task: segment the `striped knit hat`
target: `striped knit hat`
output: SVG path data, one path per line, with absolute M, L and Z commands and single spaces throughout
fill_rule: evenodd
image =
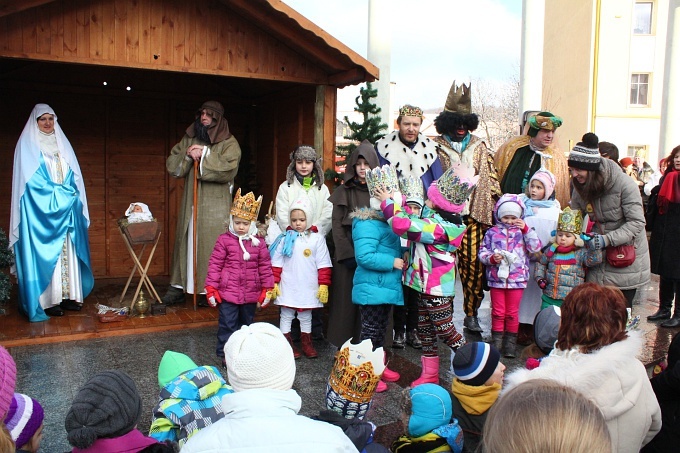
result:
M 17 448 L 19 448 L 27 444 L 35 434 L 43 423 L 44 417 L 44 412 L 42 407 L 37 400 L 31 398 L 23 394 L 15 393 L 5 420 L 5 424 Z
M 597 171 L 600 167 L 600 163 L 602 158 L 600 154 L 598 145 L 599 141 L 598 137 L 592 133 L 586 133 L 582 138 L 582 140 L 576 144 L 569 154 L 568 161 L 568 167 L 591 171 Z
M 494 346 L 483 342 L 471 342 L 459 348 L 456 352 L 453 361 L 453 370 L 456 377 L 464 384 L 474 386 L 482 386 L 493 374 L 500 360 L 500 353 Z

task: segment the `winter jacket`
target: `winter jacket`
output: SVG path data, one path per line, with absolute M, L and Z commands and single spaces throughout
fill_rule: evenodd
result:
M 392 445 L 391 451 L 395 453 L 442 453 L 446 452 L 461 453 L 463 451 L 463 431 L 455 418 L 452 423 L 441 426 L 428 433 L 418 437 L 404 436 L 399 437 Z
M 645 231 L 645 221 L 640 192 L 634 180 L 623 172 L 616 162 L 609 159 L 601 159 L 600 170 L 604 178 L 604 190 L 602 195 L 588 208 L 589 203 L 581 198 L 577 191 L 573 190 L 570 204 L 573 209 L 579 209 L 584 215 L 589 214 L 590 220 L 597 221 L 592 231 L 604 235 L 607 246 L 615 245 L 634 244 L 636 256 L 634 263 L 628 267 L 616 268 L 610 265 L 605 258 L 600 265 L 590 268 L 586 276 L 586 281 L 604 285 L 615 286 L 622 290 L 638 288 L 648 282 L 650 278 L 650 262 L 647 239 Z
M 526 288 L 529 278 L 529 255 L 540 251 L 541 243 L 535 230 L 526 226 L 524 232 L 515 226 L 506 225 L 497 218 L 497 223 L 486 232 L 479 250 L 479 259 L 486 267 L 486 275 L 489 286 L 495 288 L 506 288 L 510 289 L 521 288 Z M 517 259 L 509 265 L 510 269 L 506 280 L 499 276 L 499 265 L 492 263 L 492 258 L 496 250 L 506 251 L 515 255 Z M 497 202 L 494 209 L 494 218 L 496 218 L 499 207 L 506 202 L 516 202 L 524 209 L 524 205 L 516 194 L 505 194 Z
M 586 267 L 591 267 L 602 263 L 602 250 L 592 250 L 585 248 L 576 248 L 573 252 L 573 258 L 577 262 L 574 264 L 560 264 L 567 258 L 571 258 L 571 254 L 562 254 L 556 251 L 552 256 L 549 249 L 545 251 L 536 265 L 535 272 L 535 279 L 537 282 L 542 279 L 546 279 L 546 286 L 543 290 L 543 294 L 553 299 L 562 300 L 577 286 L 585 282 Z
M 219 373 L 218 369 L 212 366 L 201 366 L 181 374 L 161 389 L 159 402 L 153 410 L 153 419 L 150 429 L 149 436 L 161 442 L 168 440 L 177 442 L 181 448 L 187 440 L 200 430 L 211 425 L 224 416 L 221 402 L 224 396 L 233 392 Z
M 648 212 L 654 211 L 652 216 L 648 215 L 648 219 L 652 224 L 648 226 L 652 234 L 649 242 L 651 261 L 651 272 L 669 280 L 680 280 L 680 260 L 678 260 L 678 254 L 680 251 L 680 203 L 669 203 L 666 211 L 663 215 L 658 212 L 658 207 L 656 204 L 656 197 L 660 189 L 660 185 L 653 189 L 648 208 Z
M 643 453 L 676 451 L 680 445 L 680 362 L 676 362 L 673 367 L 669 367 L 660 374 L 651 379 L 651 384 L 661 408 L 662 418 L 662 427 L 660 432 L 655 436 L 653 440 L 642 449 Z
M 409 241 L 409 254 L 408 265 L 404 277 L 404 284 L 421 293 L 438 296 L 454 296 L 455 290 L 455 272 L 456 260 L 453 252 L 459 247 L 466 230 L 466 226 L 445 221 L 439 214 L 425 206 L 422 211 L 421 218 L 406 213 L 398 202 L 388 199 L 383 202 L 381 206 L 384 215 L 393 232 Z
M 468 453 L 473 453 L 477 451 L 478 447 L 482 440 L 483 429 L 490 409 L 496 403 L 501 389 L 501 385 L 497 383 L 490 385 L 473 386 L 462 383 L 459 379 L 455 378 L 452 384 L 452 405 L 454 417 L 457 419 L 464 434 L 464 439 L 463 452 Z
M 642 334 L 637 331 L 629 331 L 627 339 L 605 346 L 598 350 L 585 354 L 575 348 L 567 351 L 555 349 L 541 361 L 540 367 L 531 370 L 521 369 L 505 376 L 504 393 L 521 383 L 534 379 L 549 379 L 574 389 L 595 403 L 604 415 L 612 440 L 613 451 L 623 453 L 638 452 L 640 448 L 652 440 L 661 427 L 661 413 L 660 408 L 644 367 L 636 357 L 640 353 L 643 342 Z
M 295 176 L 290 186 L 286 180 L 279 186 L 275 201 L 277 222 L 282 232 L 285 232 L 290 223 L 289 214 L 289 209 L 293 202 L 304 195 L 308 197 L 311 205 L 312 219 L 307 219 L 307 227 L 316 226 L 320 234 L 324 236 L 330 231 L 333 206 L 328 199 L 330 195 L 328 188 L 323 184 L 320 188 L 314 183 L 307 191 Z
M 316 419 L 339 427 L 361 453 L 389 453 L 389 450 L 380 444 L 374 441 L 374 437 L 375 425 L 370 422 L 361 420 L 357 418 L 347 419 L 337 412 L 330 410 L 322 410 Z
M 236 304 L 257 303 L 263 288 L 270 289 L 274 287 L 274 280 L 271 265 L 270 255 L 263 238 L 259 238 L 259 246 L 254 246 L 251 240 L 244 240 L 243 244 L 250 257 L 248 261 L 244 260 L 238 237 L 229 231 L 219 236 L 209 262 L 206 280 L 206 286 L 211 286 L 217 289 L 223 302 L 228 302 Z
M 293 390 L 251 389 L 225 395 L 222 404 L 226 416 L 213 425 L 202 430 L 190 439 L 182 449 L 182 453 L 221 453 L 225 452 L 236 453 L 242 452 L 255 453 L 303 453 L 307 452 L 324 453 L 357 452 L 356 447 L 341 429 L 328 423 L 307 418 L 298 414 L 302 403 L 300 396 Z
M 354 276 L 352 292 L 353 303 L 360 305 L 377 305 L 384 304 L 403 305 L 402 270 L 394 268 L 394 259 L 402 257 L 402 253 L 399 236 L 393 233 L 381 212 L 370 208 L 359 208 L 352 213 L 353 221 L 353 234 L 356 260 L 358 266 Z

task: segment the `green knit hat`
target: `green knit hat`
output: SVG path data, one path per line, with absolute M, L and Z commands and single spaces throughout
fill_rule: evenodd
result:
M 187 355 L 177 352 L 168 350 L 164 354 L 160 362 L 158 372 L 158 378 L 159 386 L 162 388 L 174 380 L 176 377 L 185 372 L 198 367 Z

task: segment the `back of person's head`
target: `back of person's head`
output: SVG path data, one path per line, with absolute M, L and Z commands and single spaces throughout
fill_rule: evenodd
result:
M 225 359 L 229 383 L 235 392 L 253 389 L 260 389 L 264 388 L 282 390 L 288 390 L 292 388 L 295 376 L 295 361 L 291 347 L 279 329 L 271 324 L 261 322 L 245 326 L 232 334 L 224 347 Z
M 494 373 L 500 361 L 500 353 L 493 345 L 482 342 L 472 342 L 464 345 L 457 350 L 453 360 L 453 368 L 454 374 L 458 380 L 464 384 L 474 386 L 481 386 L 485 384 Z
M 4 347 L 0 346 L 0 420 L 4 420 L 13 398 L 16 381 L 16 365 L 13 358 Z
M 99 438 L 116 438 L 128 433 L 135 428 L 141 416 L 142 404 L 141 399 L 134 381 L 124 371 L 112 370 L 98 373 L 94 376 L 78 391 L 66 416 L 65 426 L 69 443 L 75 447 L 85 449 L 89 447 Z
M 453 415 L 452 408 L 452 402 L 450 394 L 445 389 L 438 385 L 430 383 L 422 384 L 408 390 L 408 398 L 410 401 L 410 416 L 407 429 L 410 436 L 419 437 L 424 435 L 439 427 L 450 423 Z
M 162 388 L 171 382 L 180 375 L 188 371 L 198 367 L 191 358 L 184 354 L 175 351 L 167 350 L 164 354 L 160 362 L 158 370 L 158 378 L 159 386 Z
M 44 416 L 44 412 L 42 407 L 38 401 L 23 394 L 15 393 L 5 420 L 5 425 L 18 449 L 27 445 L 38 431 L 43 424 Z M 31 451 L 37 451 L 40 442 L 31 446 Z
M 562 350 L 567 350 L 578 346 L 582 352 L 587 353 L 625 339 L 627 335 L 625 330 L 628 314 L 626 308 L 626 300 L 620 289 L 610 286 L 601 286 L 594 283 L 583 283 L 572 290 L 566 297 L 561 307 L 561 320 L 556 347 Z
M 612 451 L 610 434 L 603 415 L 596 405 L 581 394 L 569 387 L 563 386 L 553 381 L 539 379 L 522 383 L 500 398 L 490 410 L 484 426 L 482 445 L 484 453 L 570 453 L 575 452 L 608 453 Z
M 542 310 L 536 315 L 533 326 L 534 326 L 534 339 L 536 344 L 545 355 L 549 354 L 552 350 L 558 337 L 558 334 L 561 322 L 561 311 L 560 307 L 554 306 L 549 306 Z
M 612 143 L 604 141 L 600 141 L 598 147 L 599 151 L 602 156 L 617 162 L 619 161 L 619 151 L 616 145 Z

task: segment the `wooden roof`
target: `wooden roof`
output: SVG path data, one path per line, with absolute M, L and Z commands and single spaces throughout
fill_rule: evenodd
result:
M 151 0 L 135 2 L 117 2 L 113 0 L 0 0 L 0 38 L 5 38 L 6 44 L 0 48 L 0 56 L 53 61 L 199 73 L 258 79 L 311 83 L 340 87 L 378 79 L 379 69 L 280 0 L 205 0 L 201 3 L 182 0 Z

